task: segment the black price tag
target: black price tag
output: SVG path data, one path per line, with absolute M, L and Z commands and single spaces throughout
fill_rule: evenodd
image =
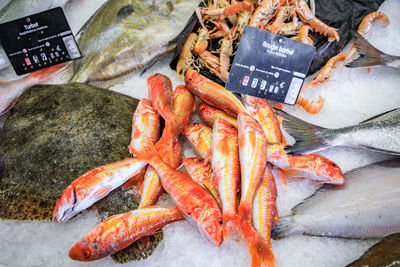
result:
M 46 11 L 12 21 L 0 24 L 0 42 L 4 49 L 17 75 L 21 75 L 62 63 L 75 59 L 81 58 L 81 54 L 63 11 L 61 7 L 57 7 Z
M 278 35 L 249 26 L 245 26 L 230 72 L 229 78 L 225 88 L 236 93 L 245 94 L 268 99 L 292 105 L 295 104 L 304 80 L 305 79 L 315 52 L 315 47 Z

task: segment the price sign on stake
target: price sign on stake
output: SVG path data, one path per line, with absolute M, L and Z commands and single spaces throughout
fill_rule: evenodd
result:
M 315 47 L 278 35 L 249 26 L 245 26 L 230 72 L 230 74 L 225 88 L 233 92 L 264 98 L 292 105 L 296 103 L 297 99 L 315 53 Z
M 52 9 L 2 24 L 0 24 L 0 42 L 4 49 L 17 75 L 21 75 L 62 63 L 75 59 L 81 58 L 81 54 L 65 16 L 61 7 Z

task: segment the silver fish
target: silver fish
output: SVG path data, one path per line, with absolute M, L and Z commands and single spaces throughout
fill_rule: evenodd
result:
M 353 68 L 358 67 L 366 67 L 383 65 L 388 67 L 395 68 L 400 70 L 400 56 L 395 56 L 387 54 L 377 49 L 373 46 L 359 33 L 355 32 L 355 44 L 357 51 L 360 55 L 360 57 L 349 63 L 345 66 Z
M 323 236 L 351 238 L 380 238 L 400 231 L 400 159 L 396 159 L 373 164 L 353 170 L 345 174 L 346 180 L 346 184 L 339 186 L 324 186 L 310 197 L 306 199 L 292 210 L 292 215 L 281 217 L 280 222 L 272 231 L 272 238 L 277 239 L 284 238 L 296 234 L 301 234 Z
M 78 42 L 83 55 L 81 59 L 74 62 L 73 67 L 73 76 L 70 81 L 87 83 L 92 82 L 103 82 L 118 78 L 138 69 L 153 63 L 155 59 L 175 49 L 178 34 L 183 30 L 186 23 L 200 1 L 196 0 L 185 1 L 181 0 L 170 1 L 166 0 L 110 0 L 103 5 L 90 20 L 82 30 Z
M 66 5 L 70 0 L 12 0 L 0 10 L 0 23 L 2 23 L 14 20 L 23 17 L 36 13 L 41 12 L 53 8 L 61 6 L 62 7 Z M 0 45 L 0 70 L 4 69 L 10 64 L 8 60 L 2 47 Z
M 293 146 L 286 148 L 293 154 L 304 154 L 321 150 L 331 147 L 340 146 L 363 148 L 378 152 L 389 154 L 400 155 L 400 109 L 396 109 L 383 113 L 363 121 L 356 125 L 334 129 L 328 129 L 311 124 L 301 120 L 283 111 L 277 110 L 277 114 L 284 118 L 283 125 L 286 130 L 295 138 L 296 142 Z

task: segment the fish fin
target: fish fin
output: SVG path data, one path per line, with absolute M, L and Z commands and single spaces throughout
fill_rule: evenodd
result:
M 280 169 L 279 168 L 280 175 L 281 173 L 281 178 L 284 185 L 287 186 L 287 182 L 286 177 L 284 170 Z
M 239 207 L 237 223 L 241 234 L 245 239 L 247 243 L 252 259 L 251 267 L 260 267 L 263 262 L 265 266 L 275 266 L 276 260 L 273 254 L 270 243 L 267 239 L 263 238 L 253 227 L 251 223 L 251 213 L 250 209 L 242 205 Z
M 148 144 L 149 146 L 147 150 L 142 152 L 140 152 L 136 150 L 130 145 L 128 146 L 130 153 L 135 154 L 138 159 L 148 162 L 152 160 L 154 156 L 159 157 L 158 154 L 158 153 L 153 143 L 149 140 L 148 139 Z
M 275 109 L 276 114 L 283 117 L 283 125 L 287 132 L 292 135 L 295 139 L 297 143 L 284 150 L 290 154 L 304 154 L 311 151 L 316 151 L 321 150 L 327 147 L 323 141 L 323 133 L 330 130 L 325 128 L 315 125 L 308 123 L 289 114 L 281 110 Z
M 111 186 L 107 186 L 107 187 L 102 188 L 93 195 L 96 196 L 97 199 L 102 199 L 106 196 L 111 192 L 112 188 Z
M 293 221 L 293 217 L 294 216 L 290 215 L 289 216 L 285 216 L 280 218 L 280 223 L 276 225 L 272 228 L 271 234 L 271 238 L 275 240 L 277 240 L 285 238 L 291 235 L 296 234 L 302 233 L 301 229 L 298 226 L 297 228 L 295 224 Z
M 136 174 L 126 182 L 124 184 L 122 187 L 123 190 L 126 190 L 132 188 L 135 184 L 139 184 L 142 180 L 143 181 L 145 173 L 147 168 L 145 167 L 146 168 L 142 168 L 139 173 Z
M 377 49 L 373 46 L 360 34 L 356 32 L 353 32 L 355 39 L 354 43 L 358 53 L 360 54 L 360 57 L 351 62 L 347 64 L 346 63 L 346 67 L 354 68 L 355 67 L 366 67 L 376 65 L 382 65 L 383 63 L 381 59 L 382 54 L 384 54 L 383 52 Z
M 70 81 L 73 75 L 74 75 L 73 68 L 73 64 L 68 64 L 65 68 L 59 71 L 58 76 L 61 80 L 63 80 Z
M 286 177 L 299 177 L 298 172 L 298 170 L 288 167 L 289 168 L 281 169 L 280 170 L 282 174 L 282 182 L 283 180 L 285 185 L 287 184 L 286 182 Z M 285 178 L 283 178 L 284 176 Z
M 6 157 L 2 156 L 1 158 L 0 156 L 0 174 L 5 170 L 6 164 Z
M 382 117 L 398 109 L 399 108 L 394 108 L 396 109 L 393 109 L 383 113 L 377 115 L 369 118 L 363 121 L 359 122 L 359 124 L 370 122 L 377 120 L 382 120 Z
M 156 59 L 151 60 L 143 69 L 140 74 L 140 76 L 142 76 L 155 65 L 156 65 L 157 62 L 159 62 L 159 58 L 154 58 Z
M 134 71 L 136 70 L 131 70 L 133 71 L 126 74 L 120 76 L 109 80 L 99 81 L 89 81 L 90 84 L 103 88 L 107 89 L 118 84 L 122 84 L 123 83 L 138 72 Z
M 236 224 L 236 220 L 235 215 L 223 215 L 223 239 L 225 243 L 228 241 L 229 236 L 235 228 Z

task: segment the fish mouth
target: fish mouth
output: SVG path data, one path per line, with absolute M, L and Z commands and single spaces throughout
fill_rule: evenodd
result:
M 56 222 L 63 223 L 64 223 L 77 214 L 74 210 L 75 205 L 76 207 L 77 201 L 76 193 L 74 189 L 70 184 L 65 190 L 57 201 L 56 205 L 53 212 L 53 216 L 52 220 Z

